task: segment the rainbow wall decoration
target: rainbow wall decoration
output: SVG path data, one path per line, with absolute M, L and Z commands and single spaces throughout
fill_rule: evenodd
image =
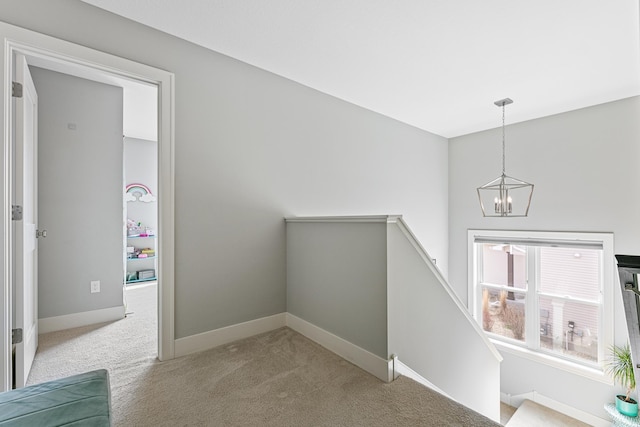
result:
M 125 201 L 136 201 L 147 202 L 145 203 L 156 201 L 156 197 L 152 194 L 150 190 L 146 185 L 137 183 L 133 183 L 126 186 L 125 191 Z

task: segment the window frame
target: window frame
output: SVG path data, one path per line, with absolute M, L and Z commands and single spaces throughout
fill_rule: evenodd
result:
M 537 308 L 540 296 L 547 295 L 539 293 L 539 248 L 534 248 L 537 253 L 532 256 L 527 253 L 527 283 L 525 297 L 525 309 L 528 314 L 526 325 L 524 342 L 490 333 L 486 335 L 499 349 L 528 359 L 610 384 L 611 380 L 603 372 L 606 351 L 614 342 L 614 295 L 615 277 L 614 242 L 613 233 L 588 232 L 522 231 L 468 229 L 468 307 L 473 318 L 482 326 L 482 292 L 481 269 L 482 255 L 476 243 L 477 238 L 504 240 L 557 242 L 568 244 L 583 244 L 594 243 L 602 245 L 601 262 L 601 284 L 602 300 L 599 311 L 601 322 L 598 332 L 598 362 L 581 361 L 577 359 L 563 356 L 541 348 L 539 332 L 540 314 Z M 538 283 L 529 283 L 532 276 L 529 272 L 533 272 L 533 279 Z

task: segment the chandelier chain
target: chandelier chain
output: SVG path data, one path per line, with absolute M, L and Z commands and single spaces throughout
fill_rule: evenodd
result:
M 505 150 L 505 103 L 503 103 L 502 106 L 502 174 L 505 175 L 505 157 L 506 159 Z

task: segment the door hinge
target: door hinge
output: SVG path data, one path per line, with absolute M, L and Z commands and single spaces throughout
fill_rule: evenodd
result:
M 23 339 L 23 330 L 22 328 L 18 328 L 16 329 L 12 329 L 12 342 L 13 344 L 17 344 L 22 343 Z
M 12 216 L 12 220 L 17 221 L 22 220 L 23 218 L 23 210 L 22 206 L 18 205 L 12 205 L 12 210 L 11 214 Z
M 20 83 L 16 82 L 12 82 L 12 96 L 18 98 L 22 98 L 23 96 L 23 85 Z

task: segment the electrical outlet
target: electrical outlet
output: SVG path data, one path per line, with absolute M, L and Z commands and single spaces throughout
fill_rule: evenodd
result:
M 99 293 L 100 291 L 100 281 L 91 281 L 91 293 Z

